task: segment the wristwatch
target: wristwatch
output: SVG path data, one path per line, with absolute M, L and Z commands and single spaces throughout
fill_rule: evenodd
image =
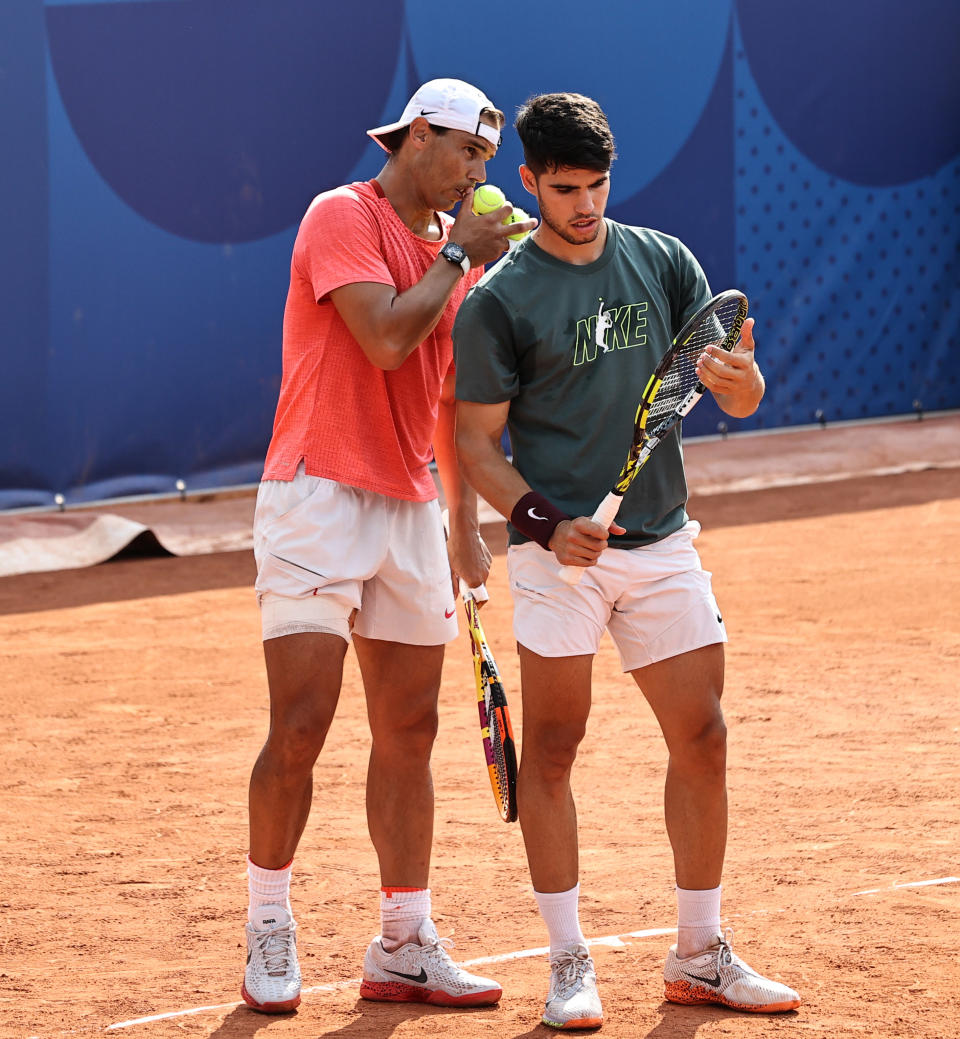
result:
M 461 267 L 465 276 L 470 271 L 471 267 L 470 261 L 463 247 L 457 243 L 452 242 L 448 242 L 440 249 L 440 255 L 449 261 Z

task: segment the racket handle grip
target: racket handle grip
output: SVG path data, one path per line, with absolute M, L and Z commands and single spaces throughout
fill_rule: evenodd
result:
M 611 491 L 600 504 L 591 518 L 594 522 L 607 529 L 616 517 L 624 496 Z M 586 568 L 581 566 L 567 565 L 560 569 L 559 574 L 562 580 L 571 585 L 575 585 L 579 583 Z

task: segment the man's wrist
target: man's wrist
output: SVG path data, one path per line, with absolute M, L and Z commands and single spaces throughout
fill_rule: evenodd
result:
M 471 263 L 464 248 L 458 243 L 449 241 L 440 249 L 440 255 L 447 261 L 460 267 L 464 275 L 468 274 L 471 268 Z
M 511 512 L 510 521 L 513 527 L 542 546 L 545 550 L 549 550 L 549 544 L 556 527 L 562 522 L 571 518 L 542 495 L 535 491 L 531 491 L 521 497 Z

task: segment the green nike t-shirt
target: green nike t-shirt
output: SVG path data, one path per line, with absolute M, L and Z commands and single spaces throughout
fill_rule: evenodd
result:
M 591 515 L 617 479 L 631 443 L 637 406 L 651 373 L 681 327 L 711 296 L 707 279 L 692 253 L 678 239 L 654 230 L 626 226 L 607 219 L 607 241 L 602 255 L 590 265 L 574 266 L 549 255 L 527 237 L 486 273 L 462 303 L 453 329 L 457 399 L 476 403 L 509 403 L 508 426 L 513 464 L 530 486 L 572 516 Z M 658 541 L 684 524 L 687 493 L 678 426 L 653 454 L 626 494 L 616 520 L 628 533 L 611 537 L 611 546 L 631 548 Z M 529 540 L 508 524 L 511 545 Z

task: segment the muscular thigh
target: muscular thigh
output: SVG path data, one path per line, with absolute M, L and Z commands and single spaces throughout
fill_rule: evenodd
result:
M 370 726 L 374 738 L 389 738 L 393 734 L 412 727 L 435 728 L 444 652 L 444 645 L 419 646 L 356 636 L 354 642 L 363 680 Z
M 697 739 L 705 732 L 722 724 L 721 700 L 724 678 L 724 644 L 713 644 L 674 656 L 631 672 L 637 684 L 653 710 L 669 747 L 679 746 Z
M 271 726 L 308 731 L 328 729 L 336 708 L 341 685 L 343 661 L 347 645 L 343 638 L 328 633 L 306 632 L 270 639 L 263 643 L 270 697 Z
M 560 658 L 541 656 L 521 644 L 519 648 L 521 675 L 524 751 L 536 740 L 540 743 L 577 744 L 584 734 L 591 707 L 591 680 L 593 655 L 580 655 Z

